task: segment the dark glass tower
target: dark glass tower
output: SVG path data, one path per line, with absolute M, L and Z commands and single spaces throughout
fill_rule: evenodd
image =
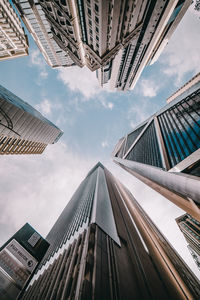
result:
M 194 299 L 200 296 L 200 286 L 198 281 L 173 248 L 146 214 L 131 194 L 112 175 L 104 166 L 98 163 L 88 174 L 81 184 L 47 236 L 47 241 L 51 244 L 48 252 L 30 286 L 24 294 L 23 299 L 124 299 Z
M 200 220 L 199 208 L 200 202 L 200 141 L 200 77 L 199 74 L 187 83 L 172 96 L 169 104 L 138 126 L 131 133 L 127 134 L 124 138 L 120 139 L 113 152 L 114 161 L 138 178 L 163 195 L 199 220 Z

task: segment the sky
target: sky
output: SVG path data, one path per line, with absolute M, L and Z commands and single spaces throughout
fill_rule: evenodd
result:
M 123 184 L 129 188 L 134 196 L 193 271 L 200 279 L 200 274 L 188 250 L 184 238 L 175 222 L 175 218 L 183 214 L 184 212 L 159 194 L 132 176 L 111 161 L 111 153 L 118 140 L 151 115 L 166 104 L 166 99 L 190 78 L 200 71 L 199 65 L 200 57 L 200 40 L 199 35 L 200 15 L 191 5 L 157 62 L 153 65 L 145 68 L 134 90 L 126 92 L 111 92 L 100 87 L 94 73 L 85 68 L 81 69 L 77 67 L 52 69 L 47 65 L 30 35 L 29 36 L 29 56 L 12 60 L 0 62 L 0 84 L 36 108 L 46 117 L 63 130 L 64 134 L 57 144 L 49 145 L 42 155 L 25 155 L 1 156 L 0 163 L 0 189 L 1 193 L 0 202 L 0 245 L 7 241 L 17 230 L 27 222 L 31 224 L 39 233 L 45 237 L 81 182 L 93 166 L 100 160 Z

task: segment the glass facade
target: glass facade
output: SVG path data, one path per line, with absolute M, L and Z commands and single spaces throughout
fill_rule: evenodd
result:
M 171 107 L 158 116 L 158 119 L 167 152 L 170 165 L 171 168 L 183 160 L 195 151 L 200 148 L 200 89 L 197 91 Z
M 178 167 L 181 172 L 200 177 L 200 158 L 198 151 L 200 148 L 200 83 L 198 82 L 182 94 L 178 96 L 171 102 L 144 122 L 124 138 L 124 142 L 117 149 L 118 149 L 114 156 L 121 158 L 125 155 L 125 159 L 162 168 L 168 171 L 182 162 Z M 185 159 L 186 159 L 193 154 L 191 161 Z M 139 139 L 136 138 L 143 132 Z
M 156 135 L 155 126 L 153 122 L 152 122 L 148 127 L 142 136 L 135 145 L 126 158 L 130 160 L 136 161 L 141 163 L 159 167 L 162 168 L 162 165 L 161 156 L 157 139 Z
M 200 160 L 190 166 L 181 172 L 188 174 L 195 176 L 196 176 L 200 177 Z
M 127 136 L 127 140 L 125 149 L 125 153 L 127 152 L 130 147 L 134 142 L 139 135 L 142 131 L 146 125 L 145 123 L 144 125 L 140 127 L 132 132 Z

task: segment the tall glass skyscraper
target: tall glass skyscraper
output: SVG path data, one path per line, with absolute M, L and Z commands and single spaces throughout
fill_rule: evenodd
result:
M 196 299 L 200 296 L 200 286 L 199 282 L 176 252 L 130 193 L 102 164 L 98 163 L 88 174 L 80 185 L 70 201 L 65 208 L 45 239 L 51 244 L 47 253 L 30 285 L 21 299 L 99 299 Z
M 0 86 L 0 155 L 5 154 L 41 154 L 45 149 L 48 144 L 52 144 L 56 142 L 60 138 L 63 133 L 59 128 L 47 119 L 39 112 L 26 102 L 21 99 L 2 86 Z
M 138 178 L 143 181 L 199 220 L 200 220 L 199 208 L 200 202 L 200 112 L 200 82 L 196 76 L 190 82 L 185 85 L 174 94 L 172 101 L 162 109 L 138 126 L 131 132 L 121 139 L 120 139 L 113 152 L 114 161 Z

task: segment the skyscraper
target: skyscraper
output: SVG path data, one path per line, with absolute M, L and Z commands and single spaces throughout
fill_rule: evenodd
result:
M 23 19 L 28 29 L 35 38 L 36 42 L 44 40 L 44 32 L 47 31 L 52 43 L 55 42 L 77 66 L 81 67 L 85 65 L 92 71 L 96 71 L 97 77 L 101 86 L 109 82 L 111 89 L 122 90 L 133 89 L 143 69 L 147 64 L 152 63 L 156 60 L 165 46 L 191 3 L 191 0 L 177 0 L 171 1 L 167 0 L 147 1 L 116 0 L 110 1 L 104 0 L 100 1 L 96 0 L 63 0 L 57 1 L 53 0 L 49 1 L 39 0 L 35 1 L 27 0 L 15 0 L 14 2 L 18 8 Z M 45 56 L 46 39 L 44 45 L 39 47 Z
M 188 92 L 193 85 L 194 87 L 194 85 L 199 83 L 200 81 L 200 73 L 198 73 L 193 77 L 180 88 L 168 98 L 167 99 L 167 103 L 169 103 L 179 96 L 180 96 L 186 91 Z
M 111 89 L 120 90 L 128 90 L 133 89 L 143 70 L 146 65 L 152 64 L 156 61 L 171 37 L 191 3 L 191 1 L 164 1 L 138 1 L 136 5 L 132 3 L 134 9 L 131 13 L 135 24 L 140 27 L 139 33 L 132 38 L 123 48 L 113 61 L 113 70 L 111 74 L 111 79 L 110 81 Z
M 1 0 L 0 11 L 0 61 L 3 60 L 15 58 L 24 56 L 28 55 L 28 41 L 27 37 L 24 32 L 24 29 L 22 28 L 20 20 L 10 3 L 6 0 Z
M 41 114 L 29 104 L 18 97 L 5 88 L 0 85 L 0 154 L 41 154 L 44 150 L 48 144 L 52 144 L 56 142 L 60 138 L 63 133 L 61 130 L 48 120 Z
M 199 270 L 200 270 L 200 222 L 193 218 L 189 215 L 187 214 L 185 214 L 175 219 L 188 244 L 188 249 L 190 252 Z
M 74 62 L 66 52 L 62 50 L 53 38 L 53 35 L 51 31 L 50 25 L 46 18 L 41 6 L 37 0 L 33 1 L 29 0 L 13 0 L 13 4 L 14 3 L 22 19 L 28 30 L 31 34 L 37 45 L 39 49 L 43 55 L 48 65 L 54 68 L 62 66 L 65 67 L 74 65 Z
M 110 78 L 110 73 L 112 70 L 112 61 L 120 49 L 124 47 L 134 38 L 138 35 L 141 29 L 141 25 L 140 22 L 143 15 L 139 13 L 139 9 L 142 9 L 142 4 L 138 3 L 136 4 L 129 0 L 123 1 L 105 1 L 107 0 L 99 1 L 92 0 L 90 1 L 76 1 L 80 19 L 82 39 L 84 45 L 85 63 L 88 68 L 93 71 L 98 69 L 98 77 L 100 84 L 106 83 Z
M 45 239 L 50 243 L 50 247 L 36 274 L 22 299 L 123 299 L 197 299 L 200 295 L 199 282 L 173 248 L 146 214 L 131 194 L 112 175 L 102 164 L 98 163 L 88 174 L 81 184 Z
M 180 93 L 178 92 L 176 97 L 167 105 L 137 127 L 122 139 L 120 139 L 113 152 L 114 161 L 138 178 L 166 197 L 198 220 L 200 220 L 199 208 L 200 204 L 200 178 L 200 105 L 200 81 L 193 84 L 189 84 L 188 88 Z
M 53 1 L 55 0 L 47 1 L 39 0 L 39 4 L 40 4 L 44 12 L 46 20 L 49 22 L 50 28 L 51 33 L 53 38 L 57 44 L 62 50 L 66 52 L 75 64 L 81 68 L 84 64 L 84 60 L 82 47 L 78 17 L 77 12 L 75 6 L 75 1 L 71 0 L 67 1 L 63 0 L 59 1 Z

